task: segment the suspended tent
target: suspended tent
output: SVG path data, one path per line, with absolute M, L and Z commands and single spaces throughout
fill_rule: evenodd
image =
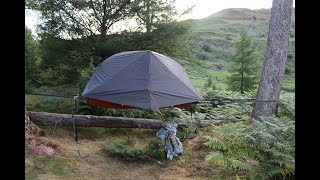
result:
M 84 90 L 81 98 L 86 98 L 89 104 L 95 106 L 100 106 L 110 108 L 136 108 L 149 109 L 153 110 L 166 107 L 189 107 L 196 102 L 202 101 L 203 99 L 193 86 L 182 66 L 172 59 L 156 52 L 148 50 L 142 50 L 140 51 L 129 51 L 116 54 L 106 59 L 96 67 L 95 71 L 91 77 Z M 156 136 L 161 140 L 165 139 L 165 148 L 167 151 L 166 155 L 167 159 L 172 160 L 173 156 L 181 155 L 183 151 L 183 147 L 176 135 L 177 124 L 173 123 L 165 123 Z
M 110 108 L 138 108 L 155 110 L 155 109 L 167 107 L 190 107 L 193 103 L 198 102 L 203 100 L 192 84 L 186 73 L 180 64 L 168 57 L 153 51 L 147 50 L 143 50 L 139 51 L 128 51 L 116 54 L 106 59 L 96 67 L 95 71 L 91 77 L 84 90 L 81 97 L 87 99 L 89 104 L 95 106 L 100 106 Z

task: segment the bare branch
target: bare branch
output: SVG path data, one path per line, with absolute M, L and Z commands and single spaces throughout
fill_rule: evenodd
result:
M 94 13 L 94 14 L 96 18 L 99 22 L 101 25 L 102 22 L 96 11 L 96 10 L 94 6 L 94 4 L 92 0 L 90 0 L 90 7 L 93 9 Z

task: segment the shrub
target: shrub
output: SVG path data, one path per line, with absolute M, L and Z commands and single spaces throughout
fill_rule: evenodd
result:
M 212 87 L 213 83 L 213 77 L 211 76 L 210 75 L 207 79 L 206 83 L 204 85 L 204 89 L 207 88 L 208 88 Z
M 232 38 L 230 36 L 226 36 L 226 40 L 230 40 L 231 42 Z
M 65 113 L 69 114 L 72 113 L 72 109 L 74 105 L 73 103 L 74 102 L 69 99 L 62 98 L 56 97 L 36 96 L 26 96 L 25 98 L 27 109 L 33 111 L 39 111 L 55 113 Z
M 293 72 L 293 71 L 290 67 L 286 67 L 285 70 L 285 74 L 289 74 Z
M 146 159 L 146 155 L 144 150 L 142 149 L 136 149 L 124 144 L 119 144 L 113 143 L 115 144 L 106 145 L 104 146 L 104 150 L 109 154 L 112 156 L 118 157 L 126 161 L 139 161 L 144 160 Z
M 290 53 L 288 53 L 287 56 L 287 58 L 291 58 L 289 59 L 294 58 L 294 54 Z
M 133 161 L 146 161 L 152 159 L 164 160 L 165 154 L 164 146 L 161 141 L 157 138 L 152 138 L 148 143 L 147 148 L 143 149 L 134 148 L 134 143 L 135 145 L 136 141 L 129 138 L 130 139 L 120 143 L 106 144 L 103 146 L 103 150 L 110 155 L 116 157 L 118 157 L 123 160 L 132 162 Z
M 202 52 L 200 52 L 196 54 L 197 58 L 204 60 L 210 60 L 210 56 L 206 53 Z
M 147 157 L 152 159 L 163 160 L 165 159 L 165 154 L 166 156 L 165 151 L 164 144 L 157 138 L 152 138 L 148 143 L 148 145 L 145 152 L 146 152 Z
M 207 52 L 212 52 L 212 50 L 211 46 L 207 44 L 203 44 L 202 47 L 203 50 Z

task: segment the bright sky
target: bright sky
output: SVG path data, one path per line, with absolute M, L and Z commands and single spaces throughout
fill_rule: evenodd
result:
M 192 18 L 193 19 L 200 19 L 208 16 L 224 9 L 233 8 L 246 8 L 254 10 L 263 8 L 267 9 L 272 7 L 272 0 L 176 0 L 176 5 L 177 9 L 182 11 L 183 10 L 190 6 L 195 5 L 195 7 L 192 12 L 192 13 L 185 17 L 184 19 Z M 25 23 L 35 34 L 35 26 L 37 22 L 37 14 L 33 12 L 29 12 L 25 13 Z M 293 0 L 293 7 L 295 7 L 295 0 Z
M 272 0 L 176 0 L 176 7 L 181 7 L 178 9 L 182 9 L 189 6 L 195 5 L 195 7 L 189 17 L 195 19 L 200 19 L 209 16 L 214 13 L 215 13 L 224 9 L 233 8 L 246 8 L 254 10 L 255 9 L 267 8 L 271 8 L 272 4 Z

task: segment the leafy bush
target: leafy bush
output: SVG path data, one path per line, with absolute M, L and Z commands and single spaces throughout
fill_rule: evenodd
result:
M 288 67 L 286 67 L 285 70 L 285 74 L 289 74 L 293 72 L 292 68 Z
M 287 58 L 291 58 L 289 59 L 294 58 L 294 54 L 292 53 L 288 53 L 287 56 Z
M 133 148 L 136 141 L 132 141 L 130 138 L 124 142 L 120 143 L 106 144 L 103 146 L 103 150 L 110 155 L 116 157 L 118 157 L 126 161 L 131 161 L 129 162 L 136 161 L 145 161 L 153 159 L 163 160 L 165 156 L 164 157 L 165 153 L 164 146 L 161 141 L 156 138 L 152 138 L 148 143 L 147 147 L 144 149 Z
M 204 60 L 210 60 L 211 58 L 209 54 L 204 52 L 198 52 L 196 55 L 197 58 Z
M 39 111 L 55 113 L 63 113 L 70 114 L 72 113 L 73 103 L 74 102 L 69 99 L 62 98 L 56 97 L 36 96 L 26 96 L 25 100 L 27 109 L 31 111 Z
M 147 157 L 150 159 L 164 160 L 165 158 L 165 151 L 164 144 L 157 138 L 152 138 L 148 143 L 148 145 L 145 152 L 146 152 Z
M 213 85 L 213 77 L 211 76 L 210 75 L 207 79 L 207 81 L 204 85 L 204 89 L 207 88 L 213 87 L 214 83 Z
M 231 41 L 233 39 L 229 36 L 230 35 L 226 36 L 226 40 L 227 40 Z
M 251 179 L 262 179 L 280 177 L 289 177 L 295 174 L 295 125 L 294 121 L 284 118 L 269 117 L 267 118 L 263 118 L 261 122 L 257 121 L 252 124 L 247 126 L 242 123 L 228 124 L 215 128 L 219 135 L 216 137 L 207 137 L 208 141 L 204 144 L 216 151 L 208 155 L 207 155 L 205 159 L 207 163 L 213 163 L 222 165 L 226 168 L 222 171 L 222 176 L 235 176 L 241 173 Z
M 212 52 L 212 50 L 211 46 L 207 44 L 203 44 L 202 47 L 203 50 L 207 52 Z
M 115 144 L 106 145 L 104 146 L 104 150 L 109 154 L 112 156 L 118 157 L 126 161 L 141 161 L 146 159 L 146 154 L 144 150 L 142 149 L 136 149 L 124 144 L 119 144 L 113 143 Z

